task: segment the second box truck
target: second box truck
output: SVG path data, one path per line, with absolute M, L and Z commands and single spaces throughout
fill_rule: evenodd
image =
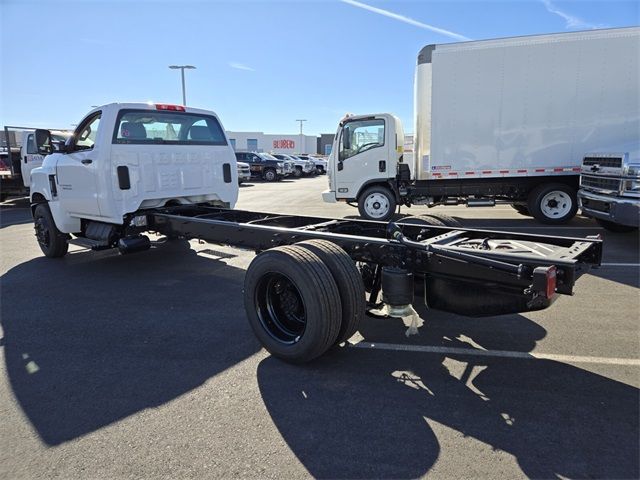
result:
M 640 129 L 640 103 L 638 93 L 640 65 L 640 28 L 632 27 L 425 46 L 418 55 L 414 88 L 415 115 L 413 155 L 404 152 L 404 131 L 400 120 L 392 114 L 349 115 L 342 119 L 335 138 L 329 165 L 329 189 L 322 194 L 326 202 L 344 201 L 358 206 L 361 217 L 372 220 L 388 220 L 399 205 L 443 205 L 464 203 L 470 206 L 494 205 L 496 200 L 510 203 L 520 213 L 532 216 L 544 223 L 565 223 L 574 216 L 578 208 L 577 194 L 581 161 L 585 153 L 598 150 L 619 151 L 621 146 L 637 141 Z

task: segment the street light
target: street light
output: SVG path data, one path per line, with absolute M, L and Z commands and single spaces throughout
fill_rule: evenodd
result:
M 184 70 L 187 69 L 194 69 L 197 67 L 190 65 L 170 65 L 169 68 L 172 69 L 180 69 L 181 71 L 182 89 L 183 105 L 186 106 L 186 98 L 185 83 L 185 79 Z
M 300 123 L 300 141 L 301 147 L 303 144 L 303 122 L 305 122 L 308 120 L 304 119 L 295 119 L 297 120 L 295 121 Z M 299 153 L 305 153 L 304 151 L 300 151 Z

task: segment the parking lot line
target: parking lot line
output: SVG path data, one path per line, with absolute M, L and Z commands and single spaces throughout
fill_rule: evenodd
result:
M 496 357 L 536 360 L 551 360 L 568 363 L 584 363 L 614 365 L 633 366 L 640 366 L 640 359 L 626 358 L 582 356 L 553 354 L 530 352 L 504 351 L 498 350 L 484 350 L 433 346 L 392 344 L 382 343 L 360 342 L 358 343 L 349 343 L 350 347 L 365 349 L 371 349 L 401 351 L 427 353 L 460 355 L 473 356 Z
M 640 263 L 602 263 L 601 266 L 618 267 L 640 267 Z

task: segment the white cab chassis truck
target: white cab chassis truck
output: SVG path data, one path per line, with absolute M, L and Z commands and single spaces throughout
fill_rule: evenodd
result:
M 238 189 L 235 155 L 217 116 L 213 112 L 175 105 L 113 104 L 91 110 L 65 144 L 55 144 L 48 130 L 36 130 L 37 148 L 45 157 L 42 166 L 32 171 L 31 201 L 37 241 L 46 257 L 63 258 L 70 242 L 93 250 L 118 249 L 122 254 L 160 247 L 161 242 L 152 243 L 146 233 L 151 232 L 173 239 L 196 239 L 253 250 L 258 254 L 247 270 L 244 285 L 244 303 L 247 317 L 256 336 L 270 353 L 289 362 L 307 362 L 327 352 L 333 345 L 347 341 L 353 335 L 370 307 L 397 317 L 413 315 L 414 291 L 420 290 L 427 307 L 478 317 L 548 308 L 559 294 L 571 294 L 577 278 L 590 267 L 600 263 L 603 242 L 596 238 L 568 238 L 465 229 L 435 217 L 411 218 L 395 223 L 310 217 L 234 210 Z
M 390 219 L 398 205 L 444 205 L 465 203 L 469 206 L 492 206 L 496 200 L 512 204 L 521 214 L 533 216 L 543 223 L 564 223 L 574 216 L 578 206 L 576 197 L 582 157 L 590 151 L 621 151 L 621 146 L 636 140 L 640 129 L 640 102 L 638 96 L 640 64 L 640 28 L 634 27 L 425 46 L 419 53 L 415 75 L 414 107 L 415 115 L 413 155 L 407 155 L 403 148 L 403 128 L 398 118 L 390 114 L 349 115 L 340 122 L 330 158 L 329 189 L 322 194 L 326 202 L 343 201 L 357 205 L 362 218 L 378 220 Z

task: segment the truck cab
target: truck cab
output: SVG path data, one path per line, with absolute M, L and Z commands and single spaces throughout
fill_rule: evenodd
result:
M 329 189 L 323 193 L 323 201 L 332 203 L 338 201 L 353 202 L 358 201 L 366 213 L 366 218 L 381 220 L 386 219 L 394 212 L 396 204 L 395 196 L 389 182 L 396 178 L 399 164 L 403 163 L 404 132 L 400 119 L 393 114 L 383 113 L 367 115 L 347 115 L 340 122 L 329 159 L 328 170 Z
M 131 215 L 146 209 L 176 204 L 206 204 L 232 208 L 237 201 L 238 191 L 236 160 L 220 121 L 214 112 L 175 105 L 135 103 L 113 103 L 93 109 L 79 123 L 72 136 L 62 145 L 55 147 L 53 134 L 46 130 L 36 130 L 35 138 L 38 153 L 46 155 L 41 166 L 31 171 L 31 201 L 35 215 L 38 205 L 45 205 L 56 228 L 55 235 L 69 234 L 108 244 L 114 230 L 125 224 Z

